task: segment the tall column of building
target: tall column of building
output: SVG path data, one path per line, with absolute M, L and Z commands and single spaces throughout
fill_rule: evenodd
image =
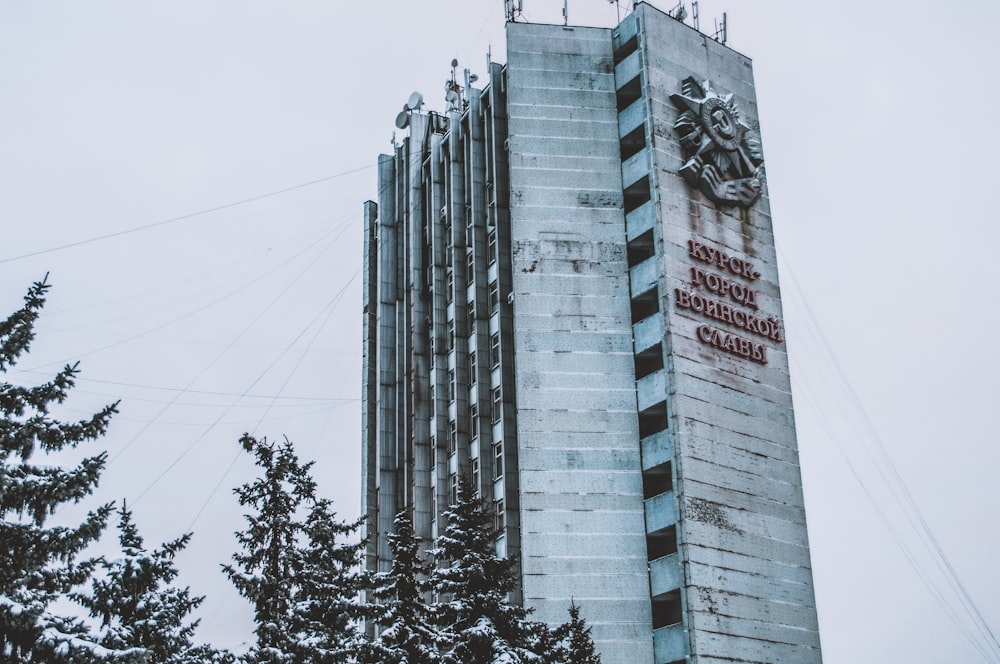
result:
M 648 470 L 669 452 L 676 503 L 660 511 L 665 523 L 676 517 L 676 546 L 683 569 L 677 626 L 657 630 L 658 662 L 682 653 L 679 627 L 683 627 L 690 662 L 817 662 L 821 659 L 781 310 L 775 251 L 759 139 L 752 71 L 749 59 L 644 3 L 615 31 L 620 105 L 635 104 L 634 116 L 645 115 L 635 144 L 644 143 L 628 166 L 651 200 L 629 216 L 628 234 L 633 257 L 633 294 L 655 285 L 658 311 L 649 318 L 663 329 L 666 382 L 638 386 L 639 411 L 666 396 L 669 419 L 667 445 L 657 448 L 644 443 L 644 468 Z M 646 344 L 637 324 L 636 349 Z M 647 528 L 653 513 L 647 500 Z
M 562 622 L 572 600 L 579 604 L 607 664 L 651 662 L 652 639 L 630 319 L 629 290 L 611 34 L 609 30 L 508 23 L 507 94 L 508 98 L 511 217 L 519 475 L 524 600 L 542 621 Z

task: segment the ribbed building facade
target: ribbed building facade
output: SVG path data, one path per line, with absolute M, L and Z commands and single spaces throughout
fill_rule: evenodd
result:
M 605 664 L 821 662 L 775 256 L 750 60 L 643 2 L 615 29 L 507 23 L 507 65 L 493 63 L 483 89 L 466 86 L 443 113 L 411 112 L 405 136 L 393 154 L 379 157 L 379 201 L 366 203 L 364 323 L 363 508 L 367 516 L 369 568 L 385 570 L 391 559 L 385 535 L 399 510 L 411 508 L 418 536 L 433 542 L 461 478 L 468 478 L 495 510 L 499 552 L 520 558 L 520 597 L 539 620 L 561 623 L 572 600 L 581 606 Z

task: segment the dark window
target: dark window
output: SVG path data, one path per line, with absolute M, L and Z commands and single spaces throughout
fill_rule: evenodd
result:
M 632 267 L 653 256 L 655 252 L 653 231 L 649 230 L 628 242 L 627 248 L 628 266 Z
M 655 496 L 663 494 L 672 490 L 672 486 L 671 463 L 669 461 L 642 472 L 643 488 L 643 495 L 644 499 L 649 499 Z
M 498 387 L 492 389 L 492 419 L 493 423 L 497 423 L 501 421 L 503 412 L 503 405 L 501 391 L 502 390 Z
M 490 338 L 490 357 L 491 369 L 497 367 L 500 362 L 500 340 L 499 333 L 494 333 Z
M 635 355 L 634 361 L 635 369 L 635 376 L 637 380 L 663 368 L 664 364 L 661 344 L 658 343 L 653 346 Z
M 631 302 L 631 315 L 633 324 L 637 323 L 659 311 L 658 288 L 654 287 L 638 295 L 632 297 Z
M 641 439 L 667 429 L 668 425 L 666 405 L 665 400 L 658 403 L 638 413 L 639 425 L 639 433 Z
M 634 102 L 640 98 L 642 94 L 641 77 L 638 75 L 618 89 L 616 94 L 617 102 L 617 107 L 619 112 L 623 111 Z
M 620 139 L 620 156 L 622 163 L 643 149 L 646 145 L 645 124 L 643 123 Z
M 458 443 L 458 430 L 456 421 L 451 421 L 450 424 L 449 449 L 449 454 L 453 454 L 457 451 Z
M 637 35 L 635 35 L 621 45 L 621 46 L 614 50 L 614 63 L 617 65 L 638 49 L 638 40 Z
M 504 501 L 501 499 L 495 501 L 495 528 L 497 532 L 497 535 L 502 535 L 505 527 L 505 516 Z
M 670 526 L 646 535 L 648 560 L 652 561 L 662 557 L 676 553 L 678 549 L 677 544 L 676 530 L 675 526 Z
M 475 351 L 469 353 L 469 379 L 470 385 L 475 385 L 478 381 L 478 372 L 477 355 Z
M 497 261 L 497 234 L 495 230 L 489 232 L 488 237 L 488 264 L 491 265 Z
M 503 475 L 504 469 L 504 465 L 503 448 L 502 443 L 498 443 L 493 446 L 494 460 L 494 480 L 500 479 Z
M 644 176 L 624 189 L 624 212 L 628 213 L 650 200 L 651 195 L 650 191 L 649 176 Z
M 470 406 L 470 436 L 473 440 L 479 436 L 479 418 L 478 407 L 475 403 Z
M 489 310 L 491 315 L 497 312 L 499 308 L 499 287 L 497 282 L 494 281 L 489 284 L 488 291 L 488 296 Z
M 653 628 L 656 629 L 670 625 L 678 624 L 682 622 L 682 613 L 680 597 L 680 590 L 675 590 L 652 598 L 652 618 Z

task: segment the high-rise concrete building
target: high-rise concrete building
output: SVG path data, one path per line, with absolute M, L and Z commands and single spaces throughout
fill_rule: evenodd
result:
M 507 64 L 492 63 L 483 86 L 454 78 L 443 113 L 423 112 L 418 97 L 396 122 L 408 131 L 393 154 L 379 158 L 379 202 L 366 204 L 363 502 L 369 529 L 368 566 L 383 569 L 390 563 L 385 535 L 397 510 L 411 508 L 418 534 L 431 542 L 463 476 L 495 507 L 499 551 L 520 559 L 520 597 L 539 620 L 562 623 L 571 600 L 580 605 L 606 664 L 762 662 L 806 664 L 821 660 L 775 255 L 750 59 L 643 2 L 614 29 L 507 23 Z

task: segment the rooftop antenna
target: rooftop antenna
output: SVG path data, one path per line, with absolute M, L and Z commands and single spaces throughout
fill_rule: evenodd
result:
M 714 39 L 724 45 L 727 43 L 727 16 L 726 12 L 723 12 L 721 26 L 717 19 L 715 22 L 715 32 L 713 36 Z
M 668 13 L 671 17 L 683 23 L 687 16 L 687 10 L 684 4 L 683 0 L 682 0 Z
M 445 100 L 448 105 L 448 111 L 462 111 L 462 106 L 461 93 L 462 89 L 457 80 L 457 70 L 459 63 L 457 59 L 451 60 L 451 79 L 445 82 L 446 95 Z
M 478 75 L 471 72 L 469 68 L 464 68 L 465 90 L 465 104 L 467 105 L 470 103 L 472 94 L 472 84 L 478 81 Z
M 619 24 L 621 21 L 620 8 L 620 4 L 619 0 L 608 0 L 610 4 L 614 4 L 616 9 L 617 21 Z
M 564 0 L 563 5 L 563 9 L 562 11 L 564 19 L 564 26 L 568 26 L 568 0 Z
M 514 22 L 523 12 L 523 0 L 505 0 L 505 8 L 506 20 L 509 22 Z
M 418 111 L 423 104 L 423 97 L 421 93 L 417 92 L 413 92 L 409 97 L 407 102 L 403 106 L 402 110 L 396 116 L 395 124 L 398 129 L 404 129 L 410 124 L 410 114 L 414 111 Z
M 698 0 L 692 0 L 692 9 L 693 27 L 700 32 L 699 4 Z

